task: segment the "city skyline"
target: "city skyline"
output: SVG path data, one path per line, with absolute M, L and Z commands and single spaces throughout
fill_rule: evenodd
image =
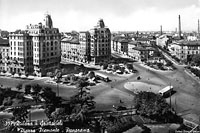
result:
M 119 0 L 75 0 L 71 1 L 67 0 L 39 0 L 20 0 L 16 1 L 12 0 L 0 0 L 0 29 L 4 30 L 13 31 L 17 29 L 25 29 L 26 25 L 33 24 L 37 24 L 42 21 L 46 12 L 47 12 L 51 15 L 53 22 L 53 26 L 60 29 L 63 32 L 75 30 L 78 31 L 85 31 L 90 29 L 95 26 L 97 22 L 100 18 L 104 19 L 105 25 L 109 27 L 111 31 L 160 31 L 160 25 L 162 25 L 163 31 L 175 31 L 176 28 L 178 28 L 178 15 L 181 14 L 182 31 L 197 31 L 198 26 L 197 26 L 200 15 L 200 0 L 192 0 L 188 1 L 174 0 L 163 1 L 155 0 L 148 0 L 148 2 L 144 0 L 137 1 L 135 0 L 125 0 L 127 1 Z

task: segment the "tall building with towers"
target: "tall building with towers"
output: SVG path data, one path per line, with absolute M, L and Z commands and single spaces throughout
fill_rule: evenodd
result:
M 103 19 L 100 19 L 95 27 L 91 30 L 90 29 L 91 40 L 90 51 L 91 59 L 91 63 L 96 64 L 100 64 L 98 63 L 109 61 L 111 56 L 111 33 L 109 28 L 105 27 L 105 25 Z
M 82 63 L 98 64 L 109 61 L 111 56 L 111 33 L 109 29 L 110 28 L 105 27 L 105 25 L 103 19 L 100 19 L 97 24 L 92 30 L 83 32 L 83 31 L 78 33 L 78 38 L 74 38 L 70 39 L 64 38 L 61 40 L 61 47 L 62 51 L 61 62 L 63 63 L 69 61 L 77 62 Z
M 20 63 L 25 68 L 23 69 L 14 65 L 12 70 L 11 68 L 11 72 L 20 73 L 34 73 L 34 75 L 40 76 L 44 76 L 48 72 L 54 71 L 55 69 L 59 67 L 61 52 L 60 41 L 61 35 L 58 28 L 53 28 L 53 22 L 51 18 L 51 15 L 47 14 L 45 14 L 44 21 L 44 25 L 41 23 L 34 25 L 31 24 L 27 26 L 26 30 L 17 32 L 10 33 L 9 37 L 10 37 L 11 50 L 10 55 L 11 53 L 11 59 L 13 59 Z

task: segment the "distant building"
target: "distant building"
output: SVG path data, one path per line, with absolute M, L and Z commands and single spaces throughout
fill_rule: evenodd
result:
M 8 39 L 4 39 L 0 37 L 0 71 L 9 71 L 9 68 L 7 66 L 7 62 L 9 58 L 9 48 L 10 50 L 9 44 L 9 40 Z
M 74 62 L 85 63 L 89 63 L 90 59 L 90 36 L 89 32 L 81 32 L 80 31 L 79 36 L 78 40 L 77 38 L 68 39 L 70 38 L 63 38 L 61 41 L 61 49 L 62 53 L 61 60 L 62 63 L 70 61 Z
M 156 39 L 156 45 L 163 47 L 161 48 L 168 47 L 168 44 L 172 43 L 172 36 L 170 35 L 165 34 L 163 35 L 162 35 Z
M 112 39 L 112 43 L 111 47 L 112 45 L 112 50 L 118 53 L 122 53 L 123 54 L 128 55 L 128 44 L 129 40 L 124 37 L 120 36 L 117 36 Z
M 128 43 L 128 53 L 129 57 L 133 58 L 135 60 L 141 61 L 148 60 L 153 54 L 155 50 L 155 49 L 148 44 L 143 44 L 133 41 L 132 41 Z
M 90 51 L 91 59 L 91 63 L 94 64 L 100 64 L 98 63 L 109 61 L 111 56 L 111 33 L 109 29 L 110 28 L 106 28 L 104 23 L 102 19 L 101 18 L 98 22 L 97 26 L 94 29 L 90 30 L 91 40 Z
M 150 39 L 146 37 L 139 37 L 141 38 L 136 38 L 136 40 L 137 42 L 150 44 Z
M 45 24 L 40 23 L 36 25 L 28 25 L 26 30 L 24 31 L 11 32 L 9 35 L 10 47 L 11 48 L 10 53 L 10 57 L 13 63 L 11 64 L 10 69 L 11 72 L 20 73 L 24 73 L 28 72 L 29 73 L 33 73 L 38 76 L 42 76 L 46 75 L 47 72 L 51 72 L 55 70 L 55 69 L 59 67 L 61 53 L 60 44 L 60 40 L 61 36 L 59 32 L 58 28 L 53 28 L 53 23 L 50 15 L 46 13 L 44 21 Z
M 135 58 L 135 54 L 134 53 L 133 48 L 137 47 L 137 45 L 138 45 L 136 41 L 132 41 L 128 42 L 128 56 L 134 59 Z
M 170 51 L 172 52 L 172 55 L 174 55 L 179 59 L 184 62 L 187 61 L 191 61 L 193 55 L 198 54 L 200 54 L 200 41 L 186 41 L 182 40 L 180 41 L 179 41 L 172 43 L 170 47 Z
M 71 61 L 75 62 L 76 60 L 78 63 L 79 59 L 78 54 L 80 51 L 80 44 L 78 40 L 79 39 L 70 39 L 70 40 L 66 38 L 63 38 L 61 41 L 61 61 L 62 63 L 66 62 Z

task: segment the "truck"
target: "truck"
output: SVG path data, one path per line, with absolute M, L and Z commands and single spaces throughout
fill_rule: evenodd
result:
M 169 95 L 170 95 L 173 90 L 173 86 L 168 86 L 162 89 L 158 92 L 160 95 L 164 97 L 164 96 Z
M 95 72 L 95 73 L 96 78 L 100 78 L 98 79 L 102 80 L 106 82 L 109 82 L 110 81 L 109 77 L 101 73 L 99 73 Z

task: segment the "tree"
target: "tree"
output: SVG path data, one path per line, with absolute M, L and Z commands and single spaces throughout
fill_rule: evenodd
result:
M 20 91 L 21 90 L 23 85 L 20 83 L 15 87 Z
M 16 96 L 17 99 L 19 100 L 17 104 L 22 103 L 24 102 L 25 98 L 24 97 L 24 93 L 17 93 Z
M 3 105 L 6 106 L 11 106 L 13 102 L 11 97 L 5 97 L 7 98 L 4 97 Z
M 28 77 L 29 75 L 28 71 L 27 73 L 26 71 L 25 76 Z
M 37 85 L 33 85 L 32 87 L 33 93 L 32 91 L 33 97 L 36 103 L 38 103 L 39 99 L 39 95 L 42 89 L 42 87 L 40 85 L 36 84 Z
M 150 92 L 139 92 L 135 97 L 134 101 L 135 103 L 135 107 L 137 111 L 139 114 L 150 118 L 158 121 L 167 122 L 181 122 L 175 120 L 181 120 L 179 119 L 175 119 L 178 118 L 172 111 L 171 107 L 169 106 L 163 97 L 157 94 Z
M 109 64 L 105 63 L 104 62 L 103 67 L 104 70 L 107 69 L 108 65 Z
M 174 64 L 170 61 L 167 61 L 166 66 L 172 66 Z
M 31 92 L 31 85 L 25 85 L 25 94 L 30 94 Z
M 134 69 L 132 64 L 127 64 L 127 69 L 132 70 Z
M 62 79 L 62 74 L 60 70 L 56 71 L 55 70 L 55 74 L 57 86 L 57 94 L 59 97 L 59 87 L 58 82 L 59 84 L 61 77 Z
M 199 67 L 200 65 L 200 54 L 197 54 L 192 57 L 192 61 L 198 65 Z
M 95 77 L 95 72 L 94 71 L 90 71 L 88 75 L 89 78 L 91 79 Z
M 13 110 L 13 120 L 16 121 L 25 122 L 28 117 L 29 111 L 28 113 L 28 108 L 30 107 L 26 106 L 23 105 L 19 107 L 15 107 Z
M 49 104 L 47 103 L 51 104 L 49 103 L 54 103 L 56 98 L 56 93 L 52 91 L 52 89 L 48 87 L 46 87 L 42 89 L 42 95 L 41 93 L 42 98 L 46 99 L 45 100 L 45 103 Z
M 120 67 L 118 64 L 117 64 L 115 64 L 113 68 L 115 71 L 121 68 Z
M 10 73 L 12 74 L 13 77 L 15 73 L 15 72 Z
M 80 66 L 80 70 L 82 73 L 85 69 L 85 67 L 82 63 Z
M 52 72 L 48 72 L 47 75 L 48 76 L 52 78 L 54 77 L 54 74 Z

